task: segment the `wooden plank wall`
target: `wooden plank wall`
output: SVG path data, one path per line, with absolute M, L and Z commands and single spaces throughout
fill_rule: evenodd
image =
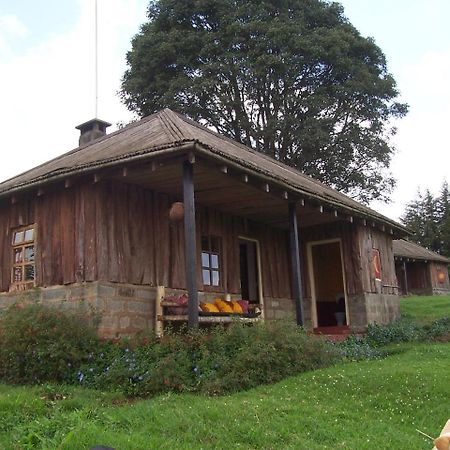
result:
M 105 180 L 94 184 L 90 182 L 73 186 L 67 189 L 55 189 L 41 196 L 31 195 L 12 205 L 5 202 L 0 207 L 1 258 L 0 281 L 0 291 L 9 290 L 12 258 L 11 245 L 11 230 L 19 226 L 33 223 L 37 223 L 36 261 L 37 285 L 44 286 L 99 280 L 135 284 L 160 285 L 184 289 L 184 236 L 183 223 L 169 223 L 168 212 L 172 199 L 167 195 L 153 192 L 134 185 Z M 201 236 L 211 234 L 222 238 L 223 287 L 218 292 L 240 293 L 239 264 L 239 236 L 244 235 L 260 240 L 264 295 L 270 297 L 291 298 L 291 289 L 287 231 L 270 228 L 261 224 L 247 223 L 244 219 L 228 215 L 201 206 L 197 210 L 197 244 L 199 257 L 201 248 Z M 198 281 L 201 288 L 201 272 L 199 260 Z
M 447 264 L 435 261 L 436 262 L 430 262 L 430 270 L 432 287 L 434 288 L 450 290 L 450 285 L 448 268 Z M 444 282 L 440 282 L 438 277 L 440 272 L 444 273 L 445 277 Z
M 361 253 L 362 280 L 364 292 L 373 293 L 378 293 L 374 269 L 372 262 L 372 249 L 378 249 L 380 253 L 382 277 L 381 284 L 381 293 L 390 294 L 397 293 L 397 289 L 398 285 L 395 268 L 395 262 L 393 250 L 393 241 L 390 235 L 379 230 L 371 227 L 358 226 L 358 237 Z

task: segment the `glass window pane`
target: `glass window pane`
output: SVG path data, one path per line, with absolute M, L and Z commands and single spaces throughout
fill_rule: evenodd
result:
M 206 285 L 211 285 L 210 272 L 209 270 L 204 270 L 202 271 L 203 277 L 203 284 Z
M 30 262 L 34 261 L 34 255 L 35 257 L 34 250 L 34 246 L 28 246 L 30 247 L 25 247 L 25 253 L 24 257 L 26 262 Z
M 35 279 L 35 270 L 34 265 L 27 265 L 24 267 L 25 271 L 25 281 L 31 281 Z
M 209 268 L 210 266 L 209 254 L 204 252 L 202 254 L 202 267 L 206 267 Z
M 14 238 L 13 243 L 16 244 L 23 242 L 24 238 L 24 231 L 14 232 Z
M 18 249 L 14 249 L 14 263 L 17 264 L 22 262 L 22 248 L 16 248 Z
M 22 267 L 14 267 L 13 272 L 13 281 L 14 283 L 21 282 L 22 280 Z
M 215 286 L 219 286 L 220 282 L 219 276 L 219 272 L 217 271 L 212 271 L 212 285 Z
M 211 267 L 215 269 L 218 269 L 219 267 L 219 256 L 215 254 L 211 254 Z
M 24 241 L 29 241 L 33 240 L 34 230 L 33 228 L 26 230 L 24 236 Z

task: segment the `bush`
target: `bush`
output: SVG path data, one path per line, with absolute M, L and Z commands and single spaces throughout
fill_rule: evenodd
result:
M 445 337 L 445 341 L 450 340 L 450 317 L 444 317 L 434 321 L 429 325 L 424 327 L 424 331 L 428 339 L 433 340 L 440 340 L 440 338 Z
M 288 321 L 263 323 L 249 326 L 236 323 L 227 328 L 215 327 L 207 332 L 203 330 L 173 333 L 168 333 L 159 341 L 155 339 L 136 348 L 112 346 L 101 354 L 101 363 L 97 360 L 85 365 L 80 372 L 82 384 L 103 389 L 117 389 L 129 396 L 150 396 L 167 391 L 184 392 L 201 392 L 211 394 L 222 394 L 247 389 L 263 384 L 273 383 L 285 377 L 332 364 L 341 359 L 339 351 L 324 341 L 309 336 L 300 328 Z
M 79 314 L 50 308 L 37 304 L 15 305 L 6 310 L 0 317 L 0 379 L 14 383 L 39 383 L 45 381 L 65 381 L 71 378 L 73 372 L 82 362 L 87 360 L 98 344 L 95 328 L 87 324 L 86 320 Z
M 417 342 L 423 340 L 425 336 L 423 328 L 419 325 L 406 319 L 400 319 L 385 325 L 369 324 L 368 326 L 366 338 L 370 345 L 377 346 L 384 346 L 392 343 L 409 342 Z
M 380 350 L 372 345 L 365 337 L 361 337 L 354 335 L 350 335 L 346 340 L 340 343 L 336 344 L 344 357 L 346 359 L 350 361 L 358 361 L 379 358 L 385 356 L 385 353 L 380 351 Z

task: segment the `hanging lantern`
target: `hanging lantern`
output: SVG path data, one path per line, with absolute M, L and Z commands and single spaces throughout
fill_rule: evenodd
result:
M 446 276 L 444 271 L 440 270 L 438 272 L 438 282 L 441 283 L 445 283 L 446 279 Z
M 175 202 L 170 206 L 169 217 L 170 221 L 175 222 L 179 222 L 183 220 L 184 216 L 184 204 L 181 202 Z

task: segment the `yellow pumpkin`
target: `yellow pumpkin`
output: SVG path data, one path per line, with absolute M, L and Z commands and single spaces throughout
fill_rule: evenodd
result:
M 201 310 L 205 312 L 214 313 L 218 313 L 219 311 L 219 310 L 215 304 L 209 303 L 205 303 L 201 302 L 200 305 Z
M 214 303 L 216 305 L 220 312 L 228 313 L 232 313 L 233 311 L 233 309 L 231 305 L 227 302 L 220 299 L 216 299 Z
M 230 303 L 232 303 L 233 312 L 241 314 L 243 313 L 243 310 L 241 306 L 237 301 L 234 300 Z

